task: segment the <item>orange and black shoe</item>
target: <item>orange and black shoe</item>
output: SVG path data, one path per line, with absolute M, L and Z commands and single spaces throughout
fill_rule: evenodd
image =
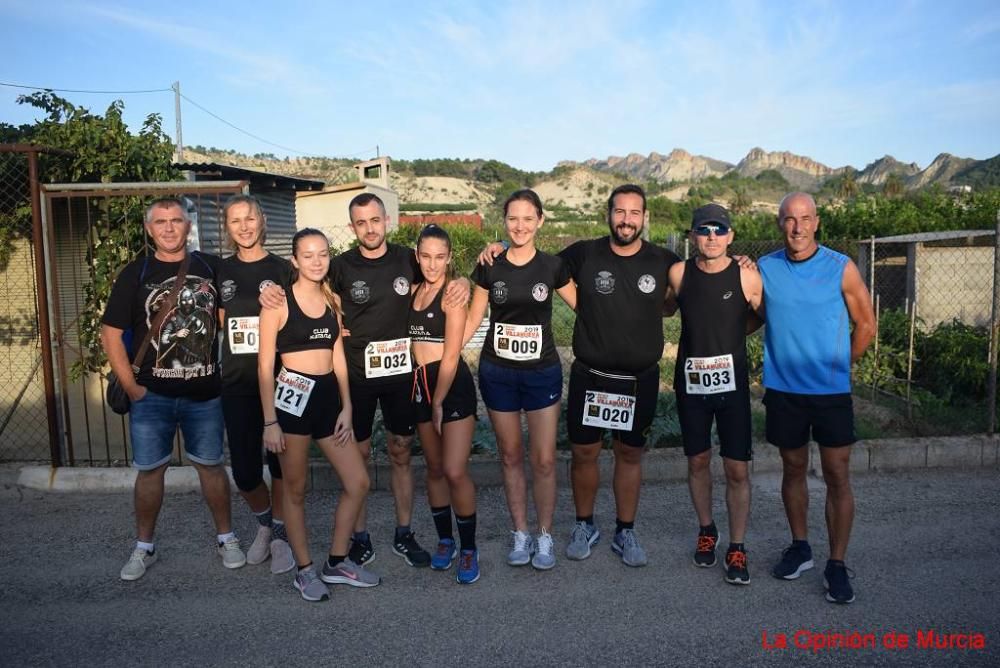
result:
M 745 550 L 740 546 L 733 546 L 731 545 L 726 554 L 725 560 L 726 570 L 726 574 L 725 578 L 728 583 L 736 585 L 750 585 L 750 576 L 747 564 L 747 555 Z
M 696 550 L 694 556 L 694 564 L 699 567 L 706 568 L 712 567 L 717 563 L 716 548 L 718 541 L 718 532 L 713 526 L 709 529 L 702 528 L 699 532 Z

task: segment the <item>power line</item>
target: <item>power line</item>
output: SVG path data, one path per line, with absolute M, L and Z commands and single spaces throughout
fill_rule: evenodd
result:
M 171 88 L 139 90 L 125 90 L 121 91 L 99 90 L 70 89 L 47 87 L 24 85 L 5 82 L 0 82 L 0 86 L 31 90 L 73 93 L 92 94 L 141 94 L 163 92 L 171 92 Z
M 207 114 L 228 126 L 250 137 L 269 145 L 303 156 L 309 155 L 305 152 L 301 151 L 269 141 L 261 137 L 241 128 L 212 112 L 182 93 L 179 93 L 180 97 Z

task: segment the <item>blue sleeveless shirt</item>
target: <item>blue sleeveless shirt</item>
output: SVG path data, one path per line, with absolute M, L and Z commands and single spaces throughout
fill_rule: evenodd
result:
M 763 384 L 767 388 L 798 394 L 838 394 L 851 392 L 850 320 L 842 292 L 843 273 L 850 258 L 820 245 L 815 254 L 804 261 L 791 261 L 783 248 L 759 259 L 758 266 L 763 280 L 766 317 L 764 352 Z

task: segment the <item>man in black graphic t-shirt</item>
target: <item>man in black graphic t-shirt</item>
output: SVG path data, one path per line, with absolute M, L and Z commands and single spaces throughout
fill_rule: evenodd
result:
M 120 574 L 122 580 L 138 580 L 155 560 L 154 529 L 163 498 L 164 474 L 171 458 L 176 427 L 180 426 L 187 458 L 194 464 L 217 530 L 218 552 L 226 568 L 240 568 L 247 561 L 231 528 L 228 476 L 223 467 L 223 433 L 215 317 L 218 292 L 214 282 L 218 266 L 217 257 L 196 252 L 188 254 L 186 244 L 191 225 L 181 200 L 170 198 L 154 201 L 145 214 L 145 229 L 153 243 L 155 252 L 132 261 L 118 274 L 102 319 L 101 340 L 111 366 L 132 401 L 129 422 L 134 467 L 139 471 L 135 481 L 136 546 Z M 141 359 L 132 359 L 139 351 L 127 349 L 122 335 L 130 329 L 134 349 L 139 347 L 162 308 L 170 308 Z M 182 280 L 173 309 L 167 302 L 177 280 Z M 178 275 L 187 256 L 188 266 L 183 276 Z
M 593 521 L 594 502 L 599 482 L 598 462 L 604 431 L 611 430 L 615 456 L 614 483 L 617 517 L 612 549 L 629 566 L 643 566 L 648 559 L 634 531 L 641 481 L 641 460 L 648 432 L 655 414 L 659 388 L 659 363 L 664 345 L 662 318 L 667 291 L 667 271 L 679 258 L 670 251 L 645 242 L 640 236 L 648 220 L 644 191 L 634 184 L 616 187 L 608 200 L 609 237 L 574 243 L 560 253 L 577 285 L 577 315 L 573 337 L 574 362 L 571 368 L 566 419 L 569 438 L 572 444 L 572 482 L 577 520 L 566 549 L 568 559 L 587 559 L 600 534 Z

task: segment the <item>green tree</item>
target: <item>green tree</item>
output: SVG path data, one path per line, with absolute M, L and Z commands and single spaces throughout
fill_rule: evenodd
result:
M 899 174 L 894 172 L 889 174 L 884 182 L 882 192 L 887 197 L 897 197 L 903 194 L 904 190 L 904 183 L 902 178 Z
M 839 196 L 844 199 L 849 199 L 855 197 L 859 191 L 859 187 L 856 178 L 855 171 L 848 169 L 841 177 L 838 192 Z

